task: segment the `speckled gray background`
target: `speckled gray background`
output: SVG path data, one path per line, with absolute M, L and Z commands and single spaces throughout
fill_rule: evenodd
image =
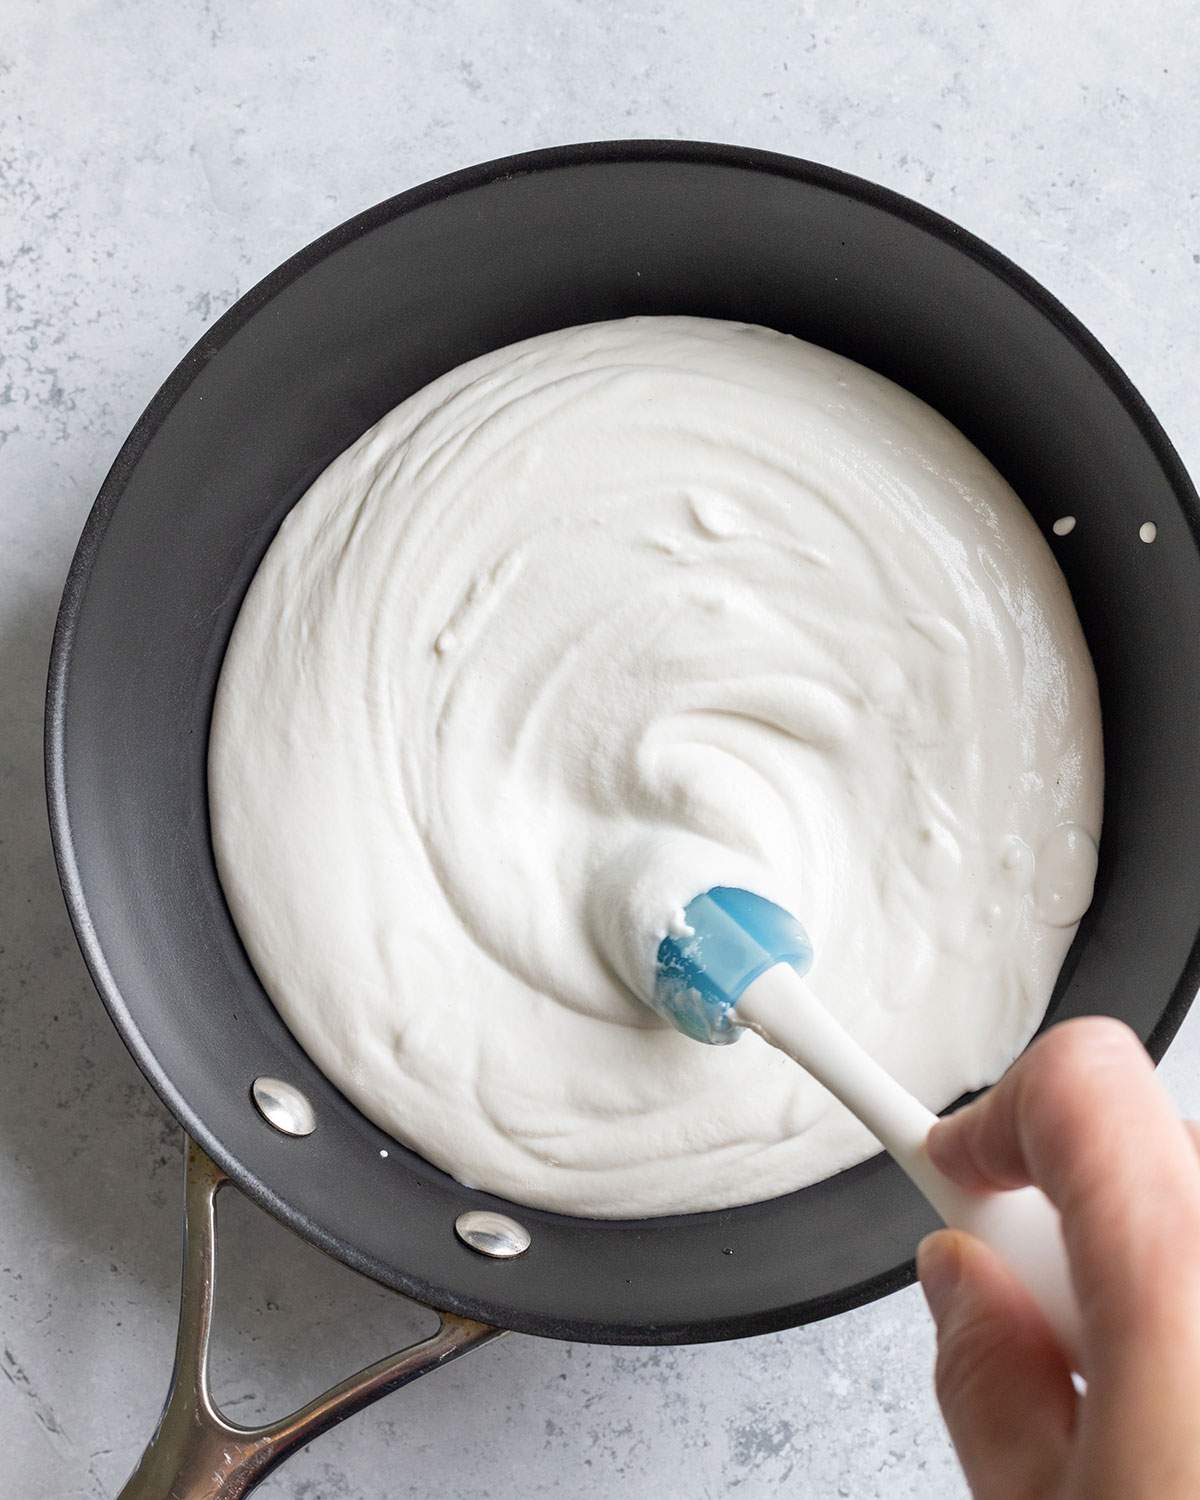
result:
M 0 999 L 0 1437 L 5 1493 L 28 1500 L 113 1495 L 156 1418 L 172 1352 L 178 1257 L 179 1133 L 143 1083 L 93 997 L 60 904 L 45 832 L 40 769 L 41 695 L 56 598 L 85 513 L 119 443 L 162 378 L 208 323 L 284 256 L 360 208 L 449 168 L 536 145 L 609 136 L 685 136 L 750 143 L 820 159 L 886 183 L 958 219 L 1028 267 L 1096 331 L 1151 401 L 1195 473 L 1200 469 L 1200 137 L 1196 118 L 1200 33 L 1188 1 L 930 5 L 924 20 L 909 5 L 532 0 L 257 3 L 240 0 L 5 0 L 0 19 Z M 506 1339 L 378 1406 L 296 1456 L 260 1492 L 292 1500 L 539 1496 L 950 1497 L 964 1493 L 929 1390 L 932 1343 L 918 1294 L 914 1290 L 821 1326 L 734 1345 L 640 1352 Z M 268 1415 L 411 1335 L 423 1315 L 315 1253 L 238 1201 L 224 1211 L 224 1302 L 216 1363 L 218 1392 L 234 1416 Z M 1182 1104 L 1200 1114 L 1200 1015 L 1186 1026 L 1164 1069 Z

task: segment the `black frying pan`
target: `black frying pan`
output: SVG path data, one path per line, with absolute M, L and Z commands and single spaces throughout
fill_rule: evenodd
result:
M 838 172 L 764 152 L 689 143 L 637 142 L 564 147 L 476 167 L 399 196 L 338 227 L 272 273 L 204 335 L 160 391 L 122 449 L 87 523 L 66 587 L 50 667 L 47 742 L 49 808 L 61 880 L 83 952 L 108 1010 L 143 1071 L 195 1141 L 245 1192 L 308 1239 L 381 1282 L 462 1319 L 559 1338 L 648 1345 L 757 1334 L 835 1314 L 908 1283 L 913 1246 L 933 1221 L 899 1170 L 881 1158 L 788 1197 L 729 1211 L 637 1222 L 595 1222 L 510 1206 L 464 1188 L 382 1134 L 323 1078 L 287 1032 L 246 961 L 218 884 L 208 837 L 205 766 L 209 717 L 220 662 L 245 590 L 283 515 L 336 454 L 395 404 L 444 371 L 495 347 L 558 327 L 637 313 L 682 313 L 759 322 L 818 342 L 884 373 L 937 407 L 996 463 L 1046 531 L 1060 514 L 1079 518 L 1070 536 L 1054 540 L 1096 662 L 1104 716 L 1107 788 L 1097 894 L 1063 968 L 1048 1019 L 1096 1011 L 1124 1017 L 1158 1057 L 1178 1026 L 1200 979 L 1200 525 L 1197 497 L 1163 431 L 1112 359 L 1054 299 L 995 251 L 917 204 Z M 512 1262 L 486 1259 L 454 1237 L 455 1216 L 470 1206 L 506 1209 L 530 1229 L 532 1248 Z M 293 1081 L 314 1104 L 319 1126 L 304 1140 L 274 1133 L 251 1105 L 251 1081 L 263 1074 Z M 1159 528 L 1153 546 L 1137 537 L 1144 520 Z

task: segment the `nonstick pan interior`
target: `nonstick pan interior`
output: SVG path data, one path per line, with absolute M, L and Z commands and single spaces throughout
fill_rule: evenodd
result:
M 789 1197 L 731 1211 L 632 1223 L 592 1222 L 507 1205 L 463 1188 L 382 1134 L 325 1081 L 290 1037 L 251 971 L 223 902 L 210 851 L 205 775 L 208 724 L 218 670 L 244 592 L 283 515 L 338 452 L 392 406 L 443 371 L 494 347 L 560 326 L 639 313 L 681 313 L 758 322 L 806 337 L 878 369 L 942 410 L 1001 468 L 1045 530 L 1064 513 L 1079 523 L 1053 545 L 1070 583 L 1100 677 L 1108 783 L 1098 889 L 1057 985 L 1051 1017 L 1097 1012 L 1123 1016 L 1159 1055 L 1180 1022 L 1200 978 L 1200 531 L 1195 494 L 1155 420 L 1104 351 L 1048 295 L 982 243 L 904 199 L 820 167 L 754 151 L 680 143 L 614 143 L 544 152 L 472 169 L 385 202 L 314 243 L 247 295 L 190 351 L 133 431 L 105 484 L 74 559 L 56 635 L 49 690 L 47 756 L 52 829 L 70 912 L 99 991 L 141 1067 L 187 1129 L 250 1195 L 315 1243 L 381 1281 L 438 1307 L 532 1333 L 615 1342 L 679 1342 L 746 1335 L 827 1316 L 902 1285 L 930 1214 L 896 1168 L 880 1158 Z M 506 1208 L 530 1227 L 533 1247 L 517 1261 L 490 1262 L 456 1241 L 452 1223 L 469 1206 Z M 304 1140 L 274 1134 L 251 1106 L 250 1082 L 262 1073 L 295 1081 L 315 1105 L 319 1128 Z M 1153 546 L 1138 541 L 1144 520 L 1158 526 Z

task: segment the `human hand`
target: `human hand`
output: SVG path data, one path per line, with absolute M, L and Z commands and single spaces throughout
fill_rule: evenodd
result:
M 1200 1132 L 1179 1119 L 1135 1034 L 1117 1021 L 1092 1018 L 1063 1023 L 1047 1031 L 988 1094 L 932 1129 L 929 1156 L 948 1177 L 966 1188 L 1011 1189 L 1035 1183 L 1059 1209 L 1069 1264 L 1082 1315 L 1086 1397 L 1076 1394 L 1068 1364 L 1029 1294 L 982 1243 L 959 1231 L 941 1230 L 918 1247 L 917 1269 L 939 1333 L 935 1384 L 941 1409 L 976 1500 L 1196 1500 L 1200 1495 Z

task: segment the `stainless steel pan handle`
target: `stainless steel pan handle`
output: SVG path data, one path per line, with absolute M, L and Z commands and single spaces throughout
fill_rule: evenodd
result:
M 189 1139 L 186 1154 L 183 1277 L 175 1361 L 165 1405 L 157 1427 L 132 1477 L 117 1500 L 238 1500 L 293 1451 L 372 1402 L 479 1345 L 499 1337 L 504 1330 L 444 1313 L 437 1333 L 354 1374 L 288 1416 L 257 1428 L 229 1422 L 214 1403 L 209 1385 L 208 1354 L 215 1290 L 215 1199 L 228 1177 Z

